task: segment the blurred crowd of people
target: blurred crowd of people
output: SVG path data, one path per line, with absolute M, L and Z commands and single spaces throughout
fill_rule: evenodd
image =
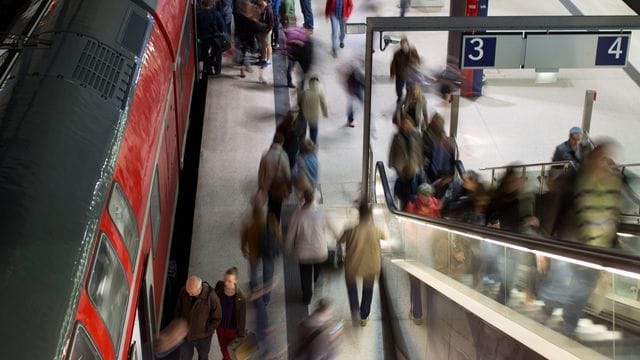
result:
M 395 170 L 396 178 L 393 190 L 399 209 L 423 216 L 445 218 L 496 229 L 605 248 L 619 247 L 616 232 L 619 221 L 622 198 L 622 178 L 612 159 L 615 143 L 607 139 L 592 143 L 583 138 L 583 131 L 578 127 L 570 128 L 568 140 L 558 145 L 553 153 L 552 162 L 565 161 L 539 178 L 547 192 L 535 192 L 528 186 L 526 167 L 517 165 L 506 167 L 494 188 L 482 182 L 477 172 L 465 170 L 456 157 L 455 141 L 446 135 L 443 118 L 437 112 L 430 117 L 420 83 L 411 79 L 411 67 L 421 61 L 417 52 L 404 37 L 391 65 L 391 75 L 396 77 L 397 109 L 392 121 L 398 127 L 391 143 L 388 165 Z M 526 267 L 525 281 L 526 303 L 531 304 L 536 300 L 544 300 L 543 313 L 536 318 L 545 322 L 555 308 L 563 308 L 563 332 L 573 334 L 580 316 L 600 278 L 600 272 L 593 269 L 504 248 L 490 243 L 473 241 L 454 235 L 454 239 L 446 239 L 442 242 L 435 241 L 433 247 L 434 267 L 442 271 L 472 274 L 472 287 L 482 290 L 488 288 L 488 283 L 500 286 L 497 292 L 490 295 L 500 302 L 507 305 L 518 274 L 518 268 Z M 419 294 L 413 281 L 412 286 L 412 317 L 418 321 L 422 321 Z

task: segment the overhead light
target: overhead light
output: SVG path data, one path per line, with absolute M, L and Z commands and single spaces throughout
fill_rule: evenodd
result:
M 559 70 L 560 69 L 548 68 L 536 68 L 535 70 L 536 74 L 536 78 L 535 83 L 538 84 L 555 83 L 557 80 L 557 74 Z

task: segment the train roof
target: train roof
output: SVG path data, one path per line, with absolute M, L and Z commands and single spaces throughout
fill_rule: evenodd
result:
M 113 175 L 113 170 L 126 124 L 128 105 L 137 67 L 135 57 L 142 51 L 151 21 L 144 12 L 128 1 L 69 0 L 52 3 L 35 31 L 51 43 L 47 48 L 22 49 L 5 81 L 0 87 L 0 228 L 2 232 L 0 246 L 0 317 L 3 323 L 0 329 L 0 358 L 16 358 L 37 359 L 60 358 L 72 326 L 98 224 Z

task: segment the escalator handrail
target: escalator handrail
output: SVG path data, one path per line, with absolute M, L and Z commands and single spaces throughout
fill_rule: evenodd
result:
M 554 255 L 577 260 L 609 268 L 640 274 L 640 258 L 632 255 L 606 248 L 598 249 L 579 243 L 547 238 L 542 238 L 479 226 L 445 219 L 426 217 L 402 211 L 396 207 L 386 174 L 385 165 L 379 160 L 376 164 L 376 170 L 382 184 L 388 210 L 395 215 L 403 218 L 407 218 L 433 226 L 441 227 L 472 236 L 481 237 L 488 237 L 495 241 L 501 242 L 508 245 L 527 248 L 532 251 L 539 251 Z
M 478 169 L 481 171 L 497 170 L 501 170 L 509 168 L 525 168 L 529 167 L 552 166 L 560 166 L 567 165 L 571 167 L 575 168 L 575 164 L 569 160 L 563 160 L 565 161 L 545 162 L 540 163 L 522 164 L 514 164 L 501 166 L 482 168 Z

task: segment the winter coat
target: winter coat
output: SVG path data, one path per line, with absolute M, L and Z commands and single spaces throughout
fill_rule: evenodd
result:
M 317 125 L 320 115 L 320 111 L 322 111 L 323 116 L 327 118 L 328 114 L 327 105 L 325 96 L 322 90 L 321 90 L 317 81 L 310 81 L 307 89 L 303 90 L 300 96 L 300 102 L 303 114 L 308 123 L 312 125 Z
M 376 227 L 372 220 L 360 223 L 356 226 L 345 231 L 338 242 L 346 244 L 346 251 L 344 263 L 346 277 L 351 280 L 358 276 L 365 277 L 378 276 L 381 269 L 381 253 L 380 240 L 385 238 L 383 231 Z
M 212 38 L 216 34 L 224 32 L 224 21 L 219 11 L 214 8 L 205 10 L 203 9 L 197 12 L 197 26 L 198 38 L 203 39 L 208 39 Z
M 289 183 L 291 178 L 289 163 L 289 158 L 279 143 L 272 143 L 270 149 L 265 153 L 261 159 L 259 168 L 258 179 L 259 188 L 266 192 L 271 192 L 273 183 L 283 181 Z
M 241 337 L 245 336 L 246 320 L 246 298 L 244 294 L 240 288 L 236 286 L 235 301 L 236 323 L 236 327 L 238 330 L 238 336 Z M 224 282 L 218 281 L 215 287 L 215 292 L 220 299 L 224 294 Z
M 222 318 L 220 301 L 213 289 L 208 283 L 203 282 L 201 293 L 192 302 L 192 297 L 188 294 L 185 287 L 181 288 L 176 306 L 175 313 L 175 317 L 187 320 L 189 327 L 189 331 L 186 337 L 186 341 L 193 341 L 206 338 L 214 333 Z
M 327 221 L 323 211 L 316 206 L 312 205 L 297 209 L 290 221 L 285 241 L 287 252 L 294 250 L 300 264 L 315 264 L 324 262 L 328 257 L 327 226 Z
M 406 179 L 410 179 L 418 173 L 422 166 L 423 162 L 423 149 L 421 136 L 417 131 L 413 130 L 407 135 L 402 134 L 402 132 L 399 132 L 394 135 L 391 146 L 389 156 L 389 165 L 395 169 L 397 173 Z
M 578 154 L 571 148 L 570 141 L 568 140 L 557 146 L 552 157 L 552 161 L 571 161 L 578 165 L 586 155 L 592 148 L 590 144 L 586 142 L 582 142 L 578 144 Z
M 437 198 L 433 196 L 429 196 L 427 200 L 423 201 L 421 197 L 417 196 L 415 201 L 410 201 L 407 203 L 406 210 L 407 212 L 431 217 L 439 217 L 441 212 L 442 206 L 441 202 Z
M 342 0 L 342 19 L 348 19 L 352 12 L 354 6 L 352 0 Z M 336 6 L 336 0 L 327 0 L 325 7 L 325 16 L 330 17 L 335 14 Z
M 618 173 L 609 169 L 598 169 L 597 175 L 592 171 L 584 171 L 580 169 L 576 183 L 574 196 L 575 202 L 575 216 L 577 221 L 578 241 L 589 245 L 612 248 L 617 238 L 616 232 L 620 218 L 622 180 Z
M 402 49 L 398 49 L 395 53 L 392 60 L 390 68 L 390 73 L 391 77 L 397 77 L 403 80 L 407 78 L 408 71 L 411 67 L 419 65 L 421 61 L 417 51 L 415 47 L 410 47 L 409 51 L 405 54 Z

